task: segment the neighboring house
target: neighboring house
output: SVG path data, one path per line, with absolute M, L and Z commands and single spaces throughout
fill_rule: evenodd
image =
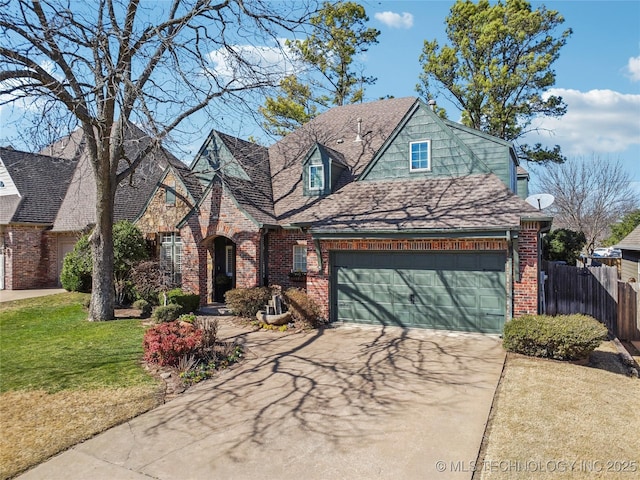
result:
M 640 282 L 640 226 L 637 226 L 633 231 L 614 247 L 620 249 L 622 253 L 621 266 L 621 280 L 625 282 L 629 281 Z
M 51 229 L 63 200 L 78 162 L 74 159 L 65 159 L 13 150 L 8 148 L 0 148 L 0 289 L 23 289 L 49 287 L 56 284 L 60 254 L 56 236 L 51 234 Z
M 4 271 L 0 288 L 11 289 L 41 288 L 58 286 L 64 256 L 72 250 L 79 236 L 95 224 L 95 209 L 96 189 L 94 175 L 84 146 L 82 131 L 79 129 L 36 154 L 0 148 L 0 156 L 3 162 L 0 168 L 0 179 L 6 187 L 0 187 L 0 244 L 4 258 L 2 264 Z M 132 175 L 123 180 L 117 189 L 114 207 L 114 220 L 135 220 L 146 205 L 148 199 L 168 167 L 185 168 L 183 164 L 167 151 L 159 149 L 145 158 Z M 150 139 L 140 130 L 132 126 L 126 131 L 125 150 L 128 158 L 135 158 L 136 154 L 147 146 Z M 123 160 L 119 170 L 125 169 L 127 161 Z
M 401 98 L 332 108 L 267 149 L 213 130 L 187 170 L 169 168 L 136 221 L 148 237 L 158 237 L 166 263 L 172 264 L 184 288 L 200 294 L 202 304 L 220 298 L 220 279 L 229 278 L 230 286 L 245 287 L 267 284 L 304 287 L 329 320 L 498 333 L 509 317 L 538 312 L 540 249 L 540 235 L 550 229 L 551 219 L 519 198 L 518 191 L 526 191 L 528 175 L 518 168 L 518 159 L 511 143 L 438 117 L 427 105 L 415 98 Z

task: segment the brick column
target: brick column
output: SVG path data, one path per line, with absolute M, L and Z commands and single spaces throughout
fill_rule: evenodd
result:
M 539 276 L 538 253 L 538 235 L 540 227 L 538 222 L 523 222 L 519 233 L 518 242 L 519 266 L 519 278 L 514 278 L 514 295 L 513 302 L 514 318 L 526 314 L 538 314 L 538 286 Z
M 310 233 L 307 237 L 307 282 L 306 286 L 307 294 L 320 306 L 323 317 L 326 319 L 330 318 L 329 296 L 330 292 L 329 277 L 329 252 L 325 242 L 320 242 L 322 265 L 322 269 L 319 264 L 318 259 L 318 255 L 316 249 L 316 245 Z

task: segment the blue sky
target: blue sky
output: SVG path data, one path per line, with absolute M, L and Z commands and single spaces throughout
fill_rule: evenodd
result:
M 540 142 L 551 145 L 559 144 L 566 156 L 587 159 L 594 156 L 601 161 L 621 161 L 640 195 L 640 0 L 612 1 L 566 0 L 544 2 L 547 8 L 557 10 L 566 18 L 562 29 L 572 28 L 573 32 L 554 67 L 556 74 L 556 84 L 551 93 L 562 96 L 568 106 L 568 113 L 560 120 L 537 120 L 537 126 L 554 134 L 532 134 L 523 140 L 529 143 Z M 446 43 L 445 20 L 454 1 L 384 1 L 362 0 L 370 20 L 370 26 L 380 29 L 379 43 L 371 47 L 361 60 L 365 75 L 377 77 L 376 84 L 367 88 L 365 100 L 374 100 L 389 95 L 396 97 L 415 96 L 420 73 L 419 57 L 425 40 L 437 39 L 441 45 Z M 190 121 L 191 137 L 181 151 L 183 160 L 189 164 L 211 127 L 245 138 L 251 135 L 262 138 L 254 118 L 229 111 L 222 114 L 224 106 L 215 106 L 217 122 L 197 117 Z M 21 112 L 19 103 L 15 109 L 6 106 L 0 109 L 0 144 L 13 143 L 16 148 L 25 148 L 19 138 Z M 261 47 L 242 45 L 243 54 L 255 53 L 257 61 L 271 66 L 284 63 L 280 50 L 267 45 Z M 220 52 L 211 52 L 210 59 L 221 76 L 230 71 Z M 450 119 L 458 122 L 460 113 L 444 98 L 437 98 L 438 104 L 446 108 Z M 524 166 L 532 172 L 532 186 L 535 191 L 536 178 L 544 173 L 544 167 Z M 544 3 L 533 1 L 534 8 Z M 597 162 L 593 171 L 597 175 Z
M 554 66 L 557 81 L 552 93 L 562 96 L 568 106 L 568 112 L 560 121 L 546 120 L 537 122 L 542 129 L 550 129 L 554 134 L 532 134 L 524 140 L 531 143 L 539 141 L 551 145 L 559 144 L 566 156 L 591 159 L 595 154 L 602 161 L 620 160 L 640 194 L 640 0 L 624 1 L 561 1 L 531 2 L 533 7 L 544 4 L 547 8 L 559 11 L 565 18 L 564 29 L 571 28 L 573 32 Z M 397 97 L 416 95 L 415 88 L 420 72 L 419 58 L 424 40 L 437 39 L 441 45 L 446 43 L 445 21 L 453 1 L 364 1 L 364 5 L 372 25 L 380 30 L 379 44 L 370 48 L 364 60 L 367 74 L 378 78 L 377 84 L 367 89 L 367 99 L 375 99 L 388 94 Z M 442 97 L 437 102 L 446 109 L 450 119 L 459 121 L 459 112 Z M 537 175 L 544 174 L 544 169 L 530 166 L 534 188 Z

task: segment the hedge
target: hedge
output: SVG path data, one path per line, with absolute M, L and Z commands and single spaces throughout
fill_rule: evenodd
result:
M 569 315 L 548 316 L 544 315 L 526 315 L 513 319 L 504 325 L 503 345 L 506 350 L 527 355 L 562 360 L 575 360 L 585 358 L 606 339 L 608 332 L 606 327 L 595 319 L 589 316 L 577 314 Z

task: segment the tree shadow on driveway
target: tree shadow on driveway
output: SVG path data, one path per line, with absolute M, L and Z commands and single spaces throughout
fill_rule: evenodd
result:
M 436 460 L 475 460 L 505 356 L 497 338 L 470 334 L 447 334 L 391 327 L 377 328 L 340 327 L 299 334 L 283 335 L 260 331 L 235 334 L 237 340 L 245 343 L 247 358 L 240 364 L 216 377 L 193 388 L 177 399 L 129 423 L 124 439 L 104 438 L 103 442 L 119 442 L 119 447 L 99 454 L 105 460 L 160 478 L 174 478 L 166 471 L 191 472 L 181 478 L 205 478 L 213 472 L 237 478 L 287 478 L 283 471 L 292 478 L 325 478 L 329 475 L 364 477 L 369 475 L 386 477 L 428 478 Z

